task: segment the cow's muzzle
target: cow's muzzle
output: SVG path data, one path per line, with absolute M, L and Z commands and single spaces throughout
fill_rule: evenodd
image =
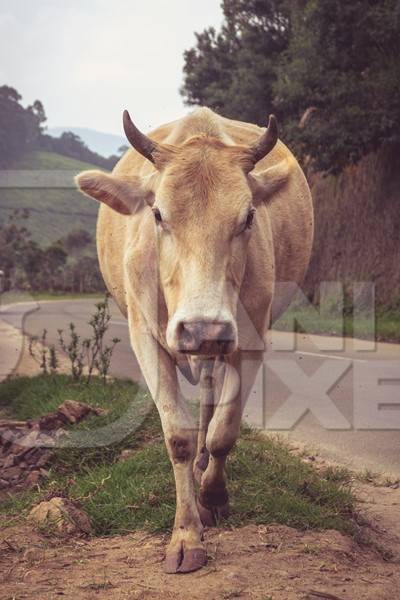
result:
M 214 356 L 231 353 L 236 349 L 237 343 L 237 338 L 235 329 L 233 325 L 230 321 L 180 321 L 177 326 L 176 336 L 177 344 L 177 351 L 181 353 L 200 355 Z

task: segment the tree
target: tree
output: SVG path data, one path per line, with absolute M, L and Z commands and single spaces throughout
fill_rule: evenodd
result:
M 42 150 L 54 152 L 110 170 L 115 166 L 121 156 L 111 156 L 106 158 L 89 149 L 79 137 L 71 132 L 64 132 L 60 138 L 55 138 L 46 134 L 43 129 L 46 119 L 45 109 L 39 100 L 35 100 L 33 104 L 25 108 L 21 104 L 22 97 L 15 89 L 4 84 L 0 89 L 0 168 L 14 167 L 19 158 L 26 152 L 30 150 Z
M 243 119 L 265 125 L 269 109 L 273 104 L 273 85 L 276 79 L 275 67 L 279 56 L 287 48 L 289 29 L 289 4 L 287 0 L 224 0 L 222 4 L 225 20 L 220 33 L 210 28 L 196 35 L 197 42 L 195 47 L 184 53 L 184 81 L 181 91 L 188 105 L 205 104 L 228 117 Z
M 32 105 L 27 107 L 25 111 L 27 115 L 27 132 L 25 144 L 29 148 L 35 148 L 39 146 L 43 131 L 43 127 L 47 119 L 43 105 L 38 99 Z
M 6 167 L 12 164 L 16 160 L 26 151 L 32 148 L 41 135 L 41 127 L 46 119 L 43 107 L 39 101 L 35 101 L 33 105 L 27 108 L 23 107 L 20 102 L 22 98 L 18 92 L 13 88 L 6 85 L 0 86 L 0 167 Z
M 0 87 L 0 167 L 8 166 L 9 162 L 19 157 L 23 150 L 26 138 L 26 125 L 23 113 L 24 109 L 20 104 L 21 97 L 15 89 L 5 85 Z
M 5 290 L 9 289 L 13 287 L 18 283 L 25 287 L 30 287 L 30 283 L 34 281 L 41 264 L 41 251 L 38 245 L 30 239 L 30 233 L 24 224 L 29 215 L 29 211 L 16 209 L 10 215 L 5 223 L 0 226 L 0 268 L 4 271 L 5 277 Z
M 70 131 L 65 131 L 61 136 L 56 138 L 45 134 L 42 134 L 39 141 L 39 148 L 64 155 L 74 159 L 86 162 L 107 169 L 112 169 L 120 158 L 117 156 L 111 156 L 106 158 L 91 150 L 88 147 L 79 136 Z
M 104 290 L 104 286 L 97 259 L 93 257 L 85 256 L 76 260 L 71 267 L 72 283 L 72 291 L 76 291 L 80 293 Z
M 31 238 L 30 233 L 25 224 L 29 216 L 29 211 L 17 209 L 13 211 L 6 222 L 0 226 L 0 268 L 4 273 L 4 290 L 21 289 L 31 291 L 70 291 L 89 292 L 105 290 L 97 259 L 93 256 L 79 256 L 78 249 L 82 251 L 92 240 L 90 234 L 82 228 L 73 230 L 66 238 L 53 243 L 43 249 Z M 73 256 L 69 256 L 67 252 L 69 244 L 73 244 L 74 249 Z
M 294 1 L 291 13 L 291 35 L 288 49 L 281 59 L 278 71 L 275 104 L 286 118 L 285 129 L 289 140 L 303 156 L 309 153 L 317 168 L 338 173 L 347 164 L 356 162 L 368 152 L 378 149 L 384 142 L 400 142 L 400 55 L 398 51 L 398 43 L 400 36 L 400 4 L 395 0 L 373 2 L 369 0 L 355 0 L 345 3 L 339 3 L 335 0 Z M 312 116 L 303 128 L 298 126 L 300 118 L 309 107 L 313 107 Z
M 82 228 L 75 228 L 68 233 L 66 237 L 59 241 L 67 251 L 67 252 L 73 254 L 78 253 L 88 246 L 92 242 L 92 238 L 89 232 Z
M 62 246 L 58 243 L 54 243 L 46 248 L 44 252 L 43 257 L 41 273 L 43 289 L 48 289 L 52 291 L 58 288 L 62 289 L 63 285 L 59 283 L 59 279 L 62 274 L 62 270 L 67 261 L 67 254 Z
M 264 126 L 268 112 L 275 112 L 283 125 L 283 137 L 301 158 L 310 157 L 315 168 L 338 173 L 347 164 L 357 162 L 361 157 L 385 144 L 400 142 L 400 54 L 397 47 L 400 34 L 400 5 L 397 0 L 356 0 L 346 3 L 335 0 L 275 0 L 224 0 L 223 7 L 225 19 L 220 32 L 209 29 L 197 35 L 196 46 L 185 53 L 183 94 L 188 104 L 205 104 L 227 116 L 255 122 Z
M 14 283 L 14 287 L 22 289 L 27 289 L 31 291 L 37 291 L 42 289 L 47 290 L 48 288 L 43 285 L 44 281 L 42 276 L 44 260 L 44 252 L 36 242 L 29 239 L 25 243 L 16 263 L 15 267 L 19 275 Z

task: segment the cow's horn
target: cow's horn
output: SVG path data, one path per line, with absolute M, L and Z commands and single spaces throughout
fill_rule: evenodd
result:
M 132 121 L 127 110 L 124 110 L 123 117 L 123 125 L 126 136 L 132 146 L 147 159 L 153 163 L 155 163 L 154 153 L 157 149 L 157 143 L 139 131 Z
M 275 116 L 271 114 L 269 117 L 268 128 L 258 140 L 257 142 L 252 145 L 252 152 L 255 163 L 265 157 L 274 147 L 278 139 L 278 124 L 277 120 Z

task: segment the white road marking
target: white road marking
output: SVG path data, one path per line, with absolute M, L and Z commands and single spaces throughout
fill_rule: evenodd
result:
M 360 362 L 364 363 L 368 361 L 364 359 L 353 358 L 349 357 L 345 357 L 334 355 L 310 352 L 298 350 L 294 353 L 298 354 L 316 357 L 321 358 L 327 358 L 332 359 L 349 361 L 356 362 Z

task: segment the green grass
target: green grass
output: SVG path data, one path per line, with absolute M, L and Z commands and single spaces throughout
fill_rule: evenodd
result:
M 351 314 L 344 314 L 343 317 L 339 314 L 326 314 L 320 315 L 313 309 L 293 306 L 288 309 L 273 325 L 273 330 L 284 331 L 291 331 L 295 330 L 301 333 L 328 335 L 337 335 L 341 336 L 374 339 L 374 327 L 375 329 L 375 338 L 379 341 L 389 341 L 400 342 L 400 311 L 393 307 L 378 307 L 376 311 L 375 321 L 362 313 L 357 317 L 355 329 L 355 322 Z
M 38 301 L 36 302 L 51 300 L 49 301 L 60 300 L 73 300 L 96 299 L 103 299 L 105 295 L 100 292 L 86 293 L 46 292 L 18 292 L 9 291 L 11 292 L 6 292 L 0 295 L 0 305 L 13 304 L 24 303 L 33 300 Z
M 377 315 L 376 326 L 378 339 L 393 341 L 397 342 L 400 341 L 400 313 L 399 309 L 390 308 L 388 309 L 382 309 L 378 311 Z
M 149 402 L 148 394 L 142 390 L 136 383 L 125 380 L 114 380 L 110 385 L 103 385 L 100 379 L 94 378 L 90 386 L 83 383 L 75 383 L 69 375 L 41 376 L 32 377 L 17 377 L 0 384 L 0 406 L 15 419 L 34 419 L 53 411 L 63 402 L 68 399 L 84 402 L 97 407 L 111 409 L 107 418 L 107 422 L 120 416 L 130 407 L 133 401 L 140 402 L 144 399 Z
M 61 238 L 78 225 L 88 231 L 94 239 L 98 206 L 96 202 L 84 197 L 81 193 L 71 187 L 71 189 L 0 189 L 0 222 L 5 222 L 14 209 L 28 208 L 30 212 L 30 218 L 23 223 L 32 234 L 32 239 L 45 246 Z M 92 165 L 53 153 L 33 151 L 27 154 L 12 167 L 16 169 L 49 170 L 68 170 L 78 172 L 82 170 L 97 168 Z M 93 243 L 90 249 L 92 254 L 95 252 Z
M 158 415 L 150 403 L 150 397 L 134 383 L 126 381 L 114 381 L 105 386 L 97 380 L 90 386 L 73 383 L 69 377 L 60 375 L 17 378 L 0 384 L 0 406 L 8 415 L 20 419 L 34 418 L 53 410 L 66 399 L 74 399 L 111 410 L 105 416 L 88 418 L 72 430 L 85 433 L 94 442 L 99 442 L 99 434 L 107 425 L 110 430 L 122 420 L 120 435 L 116 442 L 94 447 L 78 448 L 63 447 L 57 450 L 50 477 L 40 490 L 19 495 L 4 502 L 0 511 L 10 516 L 23 514 L 34 502 L 52 495 L 62 494 L 77 502 L 88 512 L 96 535 L 110 535 L 140 529 L 155 531 L 169 530 L 172 526 L 175 508 L 175 494 L 172 472 L 163 441 Z M 344 470 L 329 468 L 325 472 L 317 471 L 294 454 L 286 444 L 276 439 L 266 438 L 249 430 L 244 430 L 236 448 L 229 458 L 227 468 L 228 486 L 231 493 L 232 513 L 229 522 L 233 527 L 249 523 L 267 523 L 276 522 L 299 528 L 335 528 L 344 532 L 353 533 L 356 527 L 353 522 L 354 498 L 348 486 L 348 474 Z M 119 460 L 121 449 L 132 449 L 132 455 L 124 461 Z
M 36 170 L 64 170 L 79 171 L 81 170 L 98 168 L 88 163 L 55 153 L 43 151 L 31 151 L 22 156 L 15 164 L 13 168 L 17 169 Z
M 59 293 L 55 292 L 34 292 L 32 295 L 33 298 L 38 301 L 45 300 L 69 300 L 92 299 L 103 299 L 105 295 L 100 292 L 82 293 L 67 293 L 63 292 Z

